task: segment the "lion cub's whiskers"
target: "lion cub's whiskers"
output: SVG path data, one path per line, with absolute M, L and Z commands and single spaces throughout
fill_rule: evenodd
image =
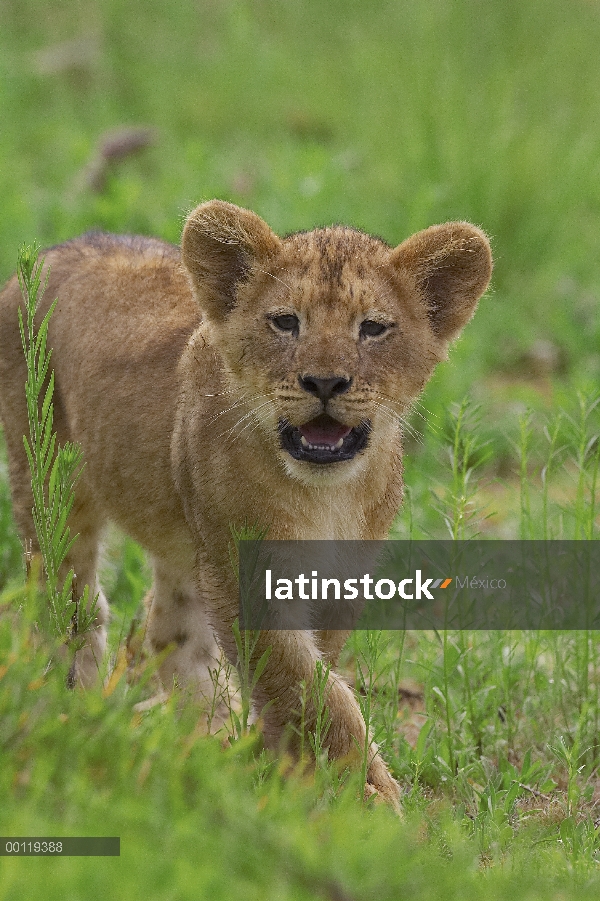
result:
M 273 395 L 275 392 L 256 392 L 255 394 L 249 395 L 242 395 L 230 406 L 218 412 L 210 419 L 208 424 L 212 425 L 217 419 L 225 414 L 230 412 L 243 403 L 249 403 L 256 399 L 267 396 L 267 394 Z
M 230 438 L 230 444 L 235 443 L 242 434 L 251 426 L 250 431 L 245 434 L 250 435 L 260 427 L 260 422 L 258 419 L 254 419 L 250 418 L 244 427 L 240 430 L 238 434 L 234 435 Z M 259 407 L 257 410 L 261 408 Z
M 395 409 L 394 405 L 399 403 L 399 401 L 385 394 L 378 392 L 373 396 L 388 402 L 384 405 L 389 409 L 391 409 L 401 422 L 404 429 L 416 440 L 421 443 L 424 437 L 422 432 L 410 423 L 408 416 L 413 412 L 417 415 L 429 426 L 432 426 L 428 419 L 420 411 L 415 409 L 413 404 L 409 405 L 408 410 L 399 411 Z M 431 412 L 422 407 L 427 413 Z
M 427 419 L 419 409 L 416 408 L 420 407 L 433 421 L 438 419 L 437 415 L 430 410 L 421 403 L 418 399 L 414 399 L 411 403 L 411 409 L 419 416 L 428 422 L 429 426 L 434 429 L 437 428 L 436 424 Z
M 403 431 L 405 431 L 418 442 L 421 443 L 424 437 L 422 433 L 415 429 L 403 413 L 393 409 L 390 405 L 378 402 L 379 401 L 373 401 L 376 408 L 381 411 L 384 416 L 391 422 L 395 424 L 400 423 Z
M 233 436 L 234 441 L 246 429 L 258 412 L 260 410 L 271 405 L 272 402 L 265 393 L 252 396 L 255 398 L 266 398 L 261 404 L 248 410 L 244 415 L 237 420 L 231 428 L 221 433 L 218 437 L 226 437 Z M 237 435 L 233 435 L 235 431 L 245 420 L 249 420 Z M 259 419 L 256 424 L 260 424 Z

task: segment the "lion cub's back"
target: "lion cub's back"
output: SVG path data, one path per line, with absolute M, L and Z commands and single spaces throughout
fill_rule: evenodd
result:
M 177 363 L 200 318 L 177 247 L 149 238 L 91 233 L 52 248 L 45 253 L 45 269 L 51 271 L 39 314 L 41 318 L 56 297 L 58 302 L 49 327 L 49 343 L 55 375 L 55 420 L 59 441 L 71 440 L 81 442 L 86 462 L 86 480 L 108 514 L 148 547 L 155 531 L 152 523 L 129 522 L 128 510 L 144 505 L 155 512 L 150 518 L 162 521 L 164 530 L 169 520 L 182 518 L 170 471 L 170 444 L 178 392 Z M 13 458 L 22 453 L 22 436 L 27 429 L 24 395 L 25 369 L 17 319 L 20 291 L 15 277 L 0 294 L 0 411 Z
M 63 341 L 78 360 L 82 356 L 91 363 L 97 362 L 99 354 L 95 350 L 103 335 L 111 341 L 114 355 L 123 356 L 128 353 L 139 356 L 149 347 L 155 347 L 164 341 L 170 346 L 173 333 L 189 337 L 200 317 L 181 259 L 180 248 L 159 240 L 137 236 L 90 232 L 80 237 L 52 247 L 40 255 L 44 261 L 43 280 L 49 276 L 38 314 L 39 321 L 56 298 L 58 302 L 50 327 L 56 354 L 61 353 Z M 23 362 L 16 309 L 22 302 L 17 277 L 13 277 L 0 292 L 0 365 L 5 371 L 8 363 L 15 365 Z M 92 353 L 88 354 L 89 342 L 93 342 Z M 175 340 L 179 346 L 186 343 Z

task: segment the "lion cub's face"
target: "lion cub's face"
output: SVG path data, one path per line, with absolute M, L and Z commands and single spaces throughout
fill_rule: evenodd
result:
M 356 476 L 389 440 L 399 440 L 399 422 L 428 379 L 436 363 L 445 356 L 448 344 L 471 316 L 492 272 L 488 240 L 477 228 L 461 223 L 432 227 L 393 249 L 380 240 L 347 228 L 336 227 L 295 234 L 281 241 L 255 214 L 215 200 L 198 208 L 189 218 L 183 235 L 183 257 L 194 283 L 197 297 L 210 323 L 211 339 L 223 358 L 232 392 L 243 399 L 247 411 L 270 437 L 289 474 L 309 483 L 335 482 Z
M 261 425 L 271 433 L 288 472 L 304 480 L 349 478 L 365 465 L 386 434 L 398 428 L 398 420 L 421 389 L 439 356 L 433 355 L 425 312 L 411 302 L 411 294 L 385 263 L 390 251 L 380 242 L 356 232 L 338 228 L 297 235 L 283 242 L 278 255 L 238 289 L 238 303 L 219 328 L 219 346 L 240 391 L 247 391 Z

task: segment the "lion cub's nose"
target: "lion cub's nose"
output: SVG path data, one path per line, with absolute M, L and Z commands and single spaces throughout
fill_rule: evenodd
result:
M 344 393 L 349 390 L 352 380 L 343 377 L 325 378 L 321 378 L 310 375 L 299 376 L 299 382 L 302 388 L 309 393 L 319 398 L 324 405 L 334 396 Z

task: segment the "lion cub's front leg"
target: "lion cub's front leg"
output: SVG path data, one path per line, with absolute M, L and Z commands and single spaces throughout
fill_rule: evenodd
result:
M 315 729 L 318 712 L 316 708 L 312 688 L 317 662 L 331 663 L 315 641 L 314 633 L 306 630 L 266 630 L 259 633 L 252 653 L 251 670 L 267 651 L 268 660 L 254 693 L 254 701 L 263 724 L 265 744 L 273 750 L 279 749 L 285 742 L 287 748 L 293 750 L 295 742 L 292 736 L 300 729 L 303 686 L 305 707 L 303 716 L 306 735 Z M 330 759 L 346 763 L 355 769 L 359 767 L 366 747 L 366 726 L 353 691 L 338 673 L 330 669 L 324 695 L 331 722 L 325 742 Z M 239 608 L 235 589 L 231 584 L 230 598 L 236 598 L 230 602 L 209 603 L 209 617 L 215 626 L 221 643 L 232 661 L 238 660 L 232 627 Z M 399 787 L 389 772 L 374 743 L 370 741 L 368 745 L 369 762 L 367 772 L 367 784 L 396 809 L 399 810 Z M 332 633 L 321 633 L 321 643 L 325 634 L 332 639 L 330 646 L 333 654 L 334 643 L 336 659 L 342 642 L 339 637 L 333 642 Z M 207 588 L 210 583 L 205 571 L 202 582 Z
M 300 708 L 300 686 L 303 682 L 307 687 L 304 717 L 306 731 L 314 731 L 317 715 L 311 688 L 315 675 L 316 662 L 322 657 L 309 631 L 271 631 L 260 634 L 255 653 L 257 660 L 267 647 L 271 648 L 268 662 L 258 687 L 258 700 L 261 707 L 270 699 L 273 703 L 266 708 L 264 719 L 265 738 L 268 745 L 275 747 L 279 744 L 287 724 L 298 725 L 298 712 Z M 399 810 L 399 787 L 389 772 L 373 741 L 366 742 L 366 727 L 359 706 L 352 690 L 340 675 L 330 669 L 325 692 L 325 701 L 331 721 L 325 743 L 330 757 L 358 768 L 366 748 L 369 756 L 367 783 L 395 808 Z

